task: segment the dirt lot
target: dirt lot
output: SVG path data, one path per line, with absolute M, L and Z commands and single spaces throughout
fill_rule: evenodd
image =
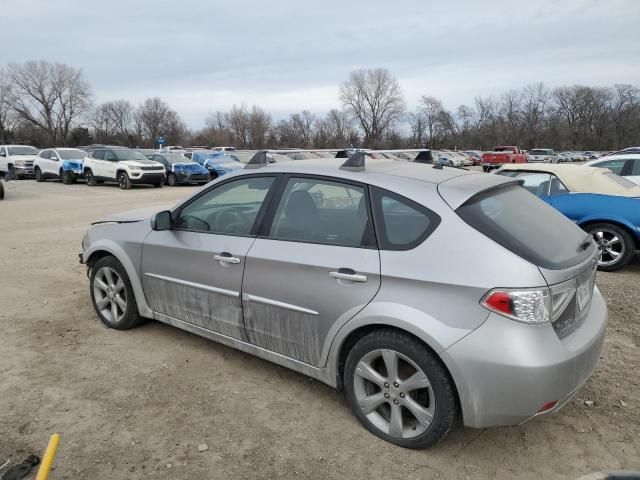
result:
M 77 262 L 81 239 L 90 222 L 103 215 L 136 207 L 173 203 L 191 192 L 191 187 L 121 191 L 110 185 L 90 189 L 83 185 L 65 186 L 55 182 L 37 185 L 33 180 L 6 183 L 7 196 L 0 206 L 0 456 L 20 460 L 29 453 L 42 453 L 51 433 L 60 432 L 62 439 L 52 479 L 110 479 L 165 478 L 188 479 L 241 478 L 372 478 L 397 479 L 574 478 L 598 469 L 640 468 L 640 313 L 640 260 L 618 274 L 599 273 L 598 283 L 610 306 L 610 325 L 600 366 L 576 398 L 557 415 L 518 427 L 485 430 L 459 429 L 443 443 L 428 451 L 409 451 L 387 444 L 366 432 L 348 410 L 340 393 L 301 375 L 168 326 L 151 322 L 136 330 L 121 332 L 105 328 L 97 319 L 90 302 L 84 267 Z M 199 453 L 197 445 L 206 443 L 209 450 Z

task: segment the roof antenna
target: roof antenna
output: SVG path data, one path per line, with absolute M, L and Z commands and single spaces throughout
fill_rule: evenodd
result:
M 424 150 L 419 152 L 417 156 L 415 157 L 414 162 L 418 163 L 433 164 L 434 164 L 434 160 L 433 155 L 431 150 Z
M 357 152 L 352 155 L 341 165 L 340 169 L 343 170 L 357 172 L 365 170 L 365 152 Z
M 245 166 L 245 168 L 250 169 L 260 168 L 266 166 L 268 162 L 267 155 L 267 150 L 259 150 L 254 155 Z

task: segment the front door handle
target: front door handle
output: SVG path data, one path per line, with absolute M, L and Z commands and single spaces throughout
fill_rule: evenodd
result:
M 214 255 L 214 259 L 220 262 L 232 264 L 238 264 L 240 263 L 240 259 L 236 257 L 233 257 L 230 253 L 226 252 L 222 252 L 222 253 Z
M 351 269 L 342 268 L 337 271 L 331 271 L 329 274 L 330 276 L 339 280 L 343 280 L 362 283 L 367 282 L 367 275 L 358 274 Z

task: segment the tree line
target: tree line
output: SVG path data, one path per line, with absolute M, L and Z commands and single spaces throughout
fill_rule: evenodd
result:
M 169 145 L 231 145 L 244 149 L 275 148 L 331 148 L 351 145 L 372 148 L 465 148 L 486 149 L 499 144 L 513 144 L 528 148 L 543 147 L 580 150 L 609 150 L 640 144 L 640 88 L 627 84 L 599 87 L 576 85 L 548 88 L 542 83 L 535 83 L 495 96 L 477 96 L 472 105 L 460 105 L 456 110 L 448 110 L 438 98 L 424 94 L 413 111 L 408 109 L 400 84 L 387 69 L 356 70 L 338 87 L 339 106 L 320 116 L 305 110 L 277 120 L 260 106 L 234 105 L 229 111 L 216 111 L 205 117 L 203 128 L 189 129 L 176 111 L 160 98 L 152 97 L 137 105 L 125 99 L 116 99 L 96 104 L 89 84 L 80 70 L 70 66 L 41 60 L 0 66 L 0 143 L 25 142 L 38 146 L 106 143 L 137 147 L 152 147 L 161 135 Z

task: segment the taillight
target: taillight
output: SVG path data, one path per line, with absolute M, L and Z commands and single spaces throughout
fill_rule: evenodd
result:
M 567 321 L 575 316 L 575 309 L 567 310 L 568 306 L 573 303 L 578 287 L 576 278 L 566 282 L 548 287 L 544 287 L 529 289 L 498 289 L 492 290 L 482 299 L 481 304 L 486 308 L 494 312 L 520 322 L 531 324 L 542 324 L 555 321 L 563 315 L 563 321 Z M 586 299 L 582 301 L 585 306 L 589 303 L 592 290 L 593 280 L 587 280 L 584 285 Z
M 488 293 L 482 301 L 482 305 L 491 310 L 499 314 L 520 322 L 532 324 L 543 324 L 549 322 L 550 300 L 548 287 L 540 289 L 522 290 L 494 290 Z

